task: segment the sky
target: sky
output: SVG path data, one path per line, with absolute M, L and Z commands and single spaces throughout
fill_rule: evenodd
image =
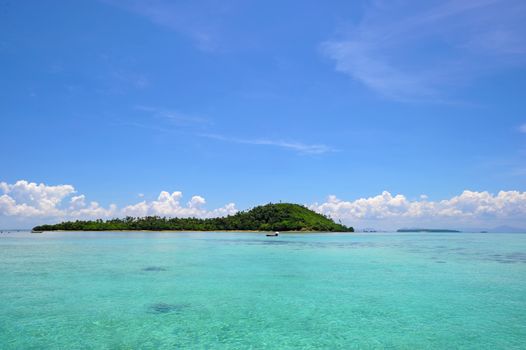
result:
M 526 2 L 519 0 L 410 1 L 196 1 L 140 0 L 18 1 L 0 0 L 0 228 L 23 228 L 70 219 L 152 215 L 210 217 L 230 214 L 261 204 L 280 201 L 300 203 L 357 228 L 396 229 L 402 227 L 485 228 L 506 225 L 526 228 Z

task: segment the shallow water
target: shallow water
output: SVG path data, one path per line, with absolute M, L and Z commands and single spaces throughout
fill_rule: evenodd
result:
M 283 234 L 278 237 L 269 237 L 256 233 L 71 233 L 17 234 L 0 234 L 0 349 L 171 349 L 175 348 L 226 349 L 290 349 L 294 348 L 359 349 L 453 349 L 524 349 L 526 342 L 526 234 L 369 234 Z

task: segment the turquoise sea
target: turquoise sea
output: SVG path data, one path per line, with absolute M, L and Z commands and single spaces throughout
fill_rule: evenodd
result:
M 58 233 L 39 234 L 21 233 L 0 234 L 0 349 L 363 349 L 526 349 L 526 234 L 414 234 L 410 233 L 324 234 L 283 234 L 276 238 L 257 233 L 150 233 L 143 232 Z

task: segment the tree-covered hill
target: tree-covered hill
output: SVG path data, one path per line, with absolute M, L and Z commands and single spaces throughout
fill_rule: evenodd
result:
M 243 211 L 230 216 L 224 217 L 203 219 L 193 218 L 170 218 L 151 216 L 140 218 L 128 217 L 120 219 L 85 221 L 70 221 L 52 225 L 42 225 L 34 227 L 34 231 L 52 231 L 56 230 L 77 231 L 139 230 L 173 230 L 202 231 L 237 230 L 276 231 L 319 231 L 342 232 L 354 232 L 353 228 L 336 223 L 331 219 L 297 204 L 281 203 L 279 204 L 270 204 L 259 206 L 247 211 Z

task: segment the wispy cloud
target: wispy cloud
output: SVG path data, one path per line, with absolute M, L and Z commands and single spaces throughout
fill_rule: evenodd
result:
M 147 1 L 139 0 L 101 0 L 102 2 L 107 3 L 142 16 L 155 24 L 169 29 L 179 33 L 189 38 L 193 41 L 197 48 L 203 51 L 216 51 L 220 49 L 219 36 L 220 31 L 215 21 L 220 13 L 224 12 L 225 5 L 221 2 L 205 2 L 205 6 L 199 6 L 194 2 L 187 3 L 164 0 L 151 0 Z
M 281 140 L 274 140 L 257 138 L 255 139 L 244 139 L 228 137 L 222 135 L 212 134 L 200 134 L 199 136 L 232 143 L 255 145 L 272 146 L 286 149 L 295 151 L 302 154 L 309 154 L 318 155 L 330 152 L 334 152 L 338 150 L 323 144 L 306 144 L 298 142 L 285 141 Z
M 159 121 L 145 123 L 141 121 L 126 120 L 121 122 L 122 125 L 129 126 L 162 133 L 176 133 L 183 135 L 193 136 L 238 144 L 243 144 L 267 146 L 272 146 L 287 150 L 294 151 L 301 154 L 319 155 L 332 152 L 336 152 L 339 150 L 324 144 L 308 144 L 300 142 L 287 140 L 277 140 L 259 137 L 247 139 L 243 138 L 231 137 L 219 134 L 213 132 L 213 122 L 209 119 L 158 107 L 140 106 L 136 106 L 135 109 L 142 112 L 145 112 L 150 121 Z
M 156 118 L 162 119 L 168 122 L 179 125 L 200 124 L 213 124 L 209 119 L 198 116 L 191 115 L 177 111 L 163 108 L 147 106 L 136 106 L 135 109 L 141 111 L 145 112 L 152 116 Z
M 111 77 L 122 86 L 122 90 L 125 87 L 132 87 L 136 89 L 143 89 L 148 88 L 151 84 L 150 80 L 146 75 L 132 72 L 128 71 L 126 72 L 121 70 L 117 70 L 112 72 Z
M 526 133 L 526 123 L 525 123 L 520 126 L 519 127 L 519 131 L 522 133 Z
M 431 2 L 423 5 L 420 1 L 395 2 L 382 6 L 375 6 L 369 9 L 361 22 L 345 35 L 343 39 L 328 41 L 322 44 L 322 51 L 336 62 L 336 70 L 348 75 L 364 84 L 371 89 L 390 99 L 402 101 L 440 101 L 446 98 L 444 94 L 445 87 L 454 87 L 464 84 L 472 78 L 486 72 L 526 62 L 526 26 L 522 23 L 526 12 L 526 3 L 519 0 L 467 0 L 463 1 Z

